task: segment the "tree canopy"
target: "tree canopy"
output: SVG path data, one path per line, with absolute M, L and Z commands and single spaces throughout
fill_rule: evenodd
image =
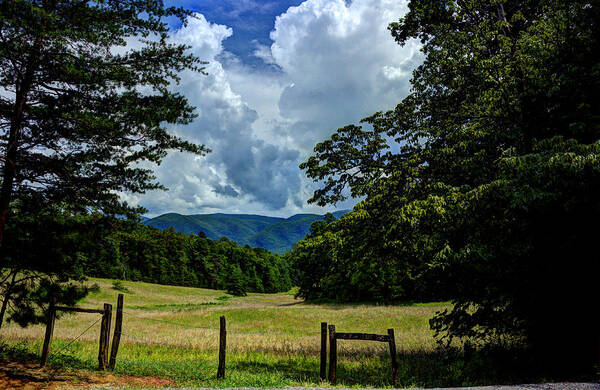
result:
M 597 323 L 592 308 L 597 302 L 594 277 L 599 269 L 593 230 L 600 216 L 600 68 L 595 51 L 599 43 L 599 3 L 587 1 L 478 1 L 410 1 L 408 14 L 388 27 L 400 46 L 413 38 L 421 41 L 424 61 L 413 73 L 411 93 L 391 111 L 378 113 L 364 119 L 362 126 L 348 125 L 314 148 L 314 155 L 300 165 L 311 178 L 323 184 L 310 200 L 319 204 L 335 203 L 349 195 L 366 197 L 352 212 L 299 243 L 291 254 L 299 268 L 307 268 L 310 279 L 301 284 L 300 296 L 382 301 L 449 298 L 455 303 L 451 311 L 438 314 L 431 325 L 441 335 L 493 340 L 503 336 L 524 341 L 544 356 L 590 368 L 598 348 Z M 325 260 L 320 269 L 306 266 L 318 257 Z

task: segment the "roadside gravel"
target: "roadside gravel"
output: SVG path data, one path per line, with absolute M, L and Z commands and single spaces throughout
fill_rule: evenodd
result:
M 600 383 L 550 383 L 548 384 L 534 384 L 512 385 L 489 386 L 475 387 L 447 388 L 421 389 L 412 388 L 407 390 L 600 390 Z M 357 390 L 355 389 L 333 388 L 317 388 L 295 387 L 287 387 L 279 390 Z M 258 388 L 241 387 L 243 388 L 218 389 L 221 390 L 262 390 Z M 212 388 L 193 389 L 178 389 L 181 390 L 216 390 Z M 384 390 L 382 389 L 360 389 L 363 390 Z

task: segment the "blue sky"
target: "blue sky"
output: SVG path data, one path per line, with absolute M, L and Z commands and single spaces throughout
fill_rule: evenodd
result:
M 418 43 L 413 41 L 403 47 L 397 46 L 386 27 L 406 12 L 406 1 L 390 0 L 169 0 L 169 5 L 179 5 L 197 12 L 185 27 L 173 24 L 171 40 L 191 46 L 191 51 L 208 62 L 207 75 L 185 72 L 180 75 L 181 83 L 173 88 L 185 95 L 196 108 L 198 119 L 186 126 L 173 126 L 168 130 L 191 141 L 207 145 L 213 152 L 202 158 L 174 152 L 169 154 L 161 165 L 154 168 L 158 180 L 169 188 L 168 192 L 155 191 L 144 194 L 123 194 L 127 201 L 147 207 L 149 217 L 172 211 L 185 214 L 210 213 L 253 213 L 277 216 L 306 212 L 322 213 L 353 206 L 355 199 L 322 209 L 306 202 L 316 187 L 298 168 L 299 163 L 309 157 L 315 144 L 328 138 L 338 128 L 354 122 L 377 111 L 391 109 L 409 92 L 411 71 L 422 61 Z
M 179 6 L 203 14 L 209 22 L 230 26 L 233 30 L 233 35 L 223 42 L 224 49 L 240 58 L 244 63 L 256 67 L 264 67 L 264 62 L 251 54 L 255 49 L 255 42 L 270 46 L 272 42 L 269 35 L 274 25 L 275 17 L 282 14 L 292 6 L 296 6 L 302 3 L 302 0 L 172 0 L 166 4 Z

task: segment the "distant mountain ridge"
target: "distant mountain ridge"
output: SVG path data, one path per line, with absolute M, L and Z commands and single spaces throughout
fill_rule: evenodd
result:
M 142 220 L 143 224 L 152 226 L 162 230 L 172 227 L 177 231 L 187 234 L 196 234 L 201 231 L 205 233 L 208 238 L 217 239 L 224 236 L 241 245 L 247 244 L 252 247 L 260 247 L 278 253 L 283 253 L 292 248 L 293 244 L 306 236 L 312 223 L 323 219 L 325 215 L 313 214 L 297 214 L 287 218 L 283 218 L 249 214 L 225 214 L 221 213 L 211 214 L 183 215 L 175 213 L 168 213 L 156 217 Z M 350 210 L 340 210 L 332 213 L 337 220 Z

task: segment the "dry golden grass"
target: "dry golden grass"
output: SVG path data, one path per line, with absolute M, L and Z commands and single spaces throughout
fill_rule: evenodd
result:
M 399 351 L 432 350 L 436 345 L 427 324 L 428 320 L 439 310 L 448 306 L 441 304 L 407 306 L 337 305 L 320 305 L 306 304 L 294 298 L 293 294 L 251 294 L 246 297 L 230 297 L 222 291 L 158 285 L 145 283 L 122 282 L 131 293 L 125 293 L 123 343 L 141 341 L 210 350 L 217 348 L 219 316 L 223 315 L 227 318 L 228 346 L 233 351 L 257 351 L 316 352 L 319 348 L 321 321 L 335 324 L 338 331 L 349 332 L 365 332 L 385 334 L 388 328 L 394 328 Z M 69 340 L 78 335 L 101 316 L 96 314 L 78 313 L 64 315 L 55 322 L 55 339 Z M 113 321 L 118 291 L 114 290 L 110 280 L 92 278 L 88 283 L 100 285 L 100 291 L 89 295 L 79 306 L 89 308 L 101 308 L 105 302 L 114 304 Z M 11 339 L 17 338 L 36 339 L 43 338 L 44 327 L 40 325 L 23 329 L 14 324 L 7 324 L 2 330 L 2 336 Z M 341 348 L 346 350 L 385 349 L 385 345 L 350 341 L 340 341 Z M 96 341 L 100 323 L 81 336 L 81 340 Z
M 232 297 L 221 291 L 130 282 L 122 282 L 125 289 L 123 334 L 119 352 L 120 370 L 124 373 L 154 374 L 180 380 L 184 383 L 209 384 L 204 372 L 210 372 L 216 361 L 219 317 L 223 315 L 227 318 L 227 341 L 228 359 L 237 370 L 226 382 L 210 384 L 220 386 L 272 386 L 314 383 L 318 370 L 318 356 L 320 348 L 320 322 L 334 323 L 338 332 L 362 332 L 386 334 L 388 328 L 394 328 L 399 354 L 424 354 L 435 351 L 436 344 L 427 322 L 438 311 L 449 306 L 443 303 L 401 306 L 307 304 L 294 298 L 292 293 L 270 294 L 250 294 L 245 297 Z M 76 313 L 63 316 L 56 321 L 54 351 L 63 350 L 83 365 L 93 367 L 96 355 L 100 323 L 96 323 L 71 346 L 66 345 L 101 317 L 97 314 Z M 353 369 L 363 370 L 361 382 L 385 385 L 387 380 L 376 376 L 388 369 L 387 344 L 382 343 L 339 340 L 339 356 L 350 370 L 354 361 L 358 365 Z M 12 324 L 5 324 L 1 332 L 3 340 L 25 340 L 30 351 L 36 352 L 40 348 L 44 333 L 44 326 L 34 326 L 24 329 Z M 111 280 L 90 278 L 88 285 L 98 284 L 100 290 L 90 294 L 79 306 L 87 308 L 101 308 L 105 302 L 113 304 L 113 324 L 118 291 L 114 289 Z M 206 367 L 205 371 L 192 372 L 198 367 Z

